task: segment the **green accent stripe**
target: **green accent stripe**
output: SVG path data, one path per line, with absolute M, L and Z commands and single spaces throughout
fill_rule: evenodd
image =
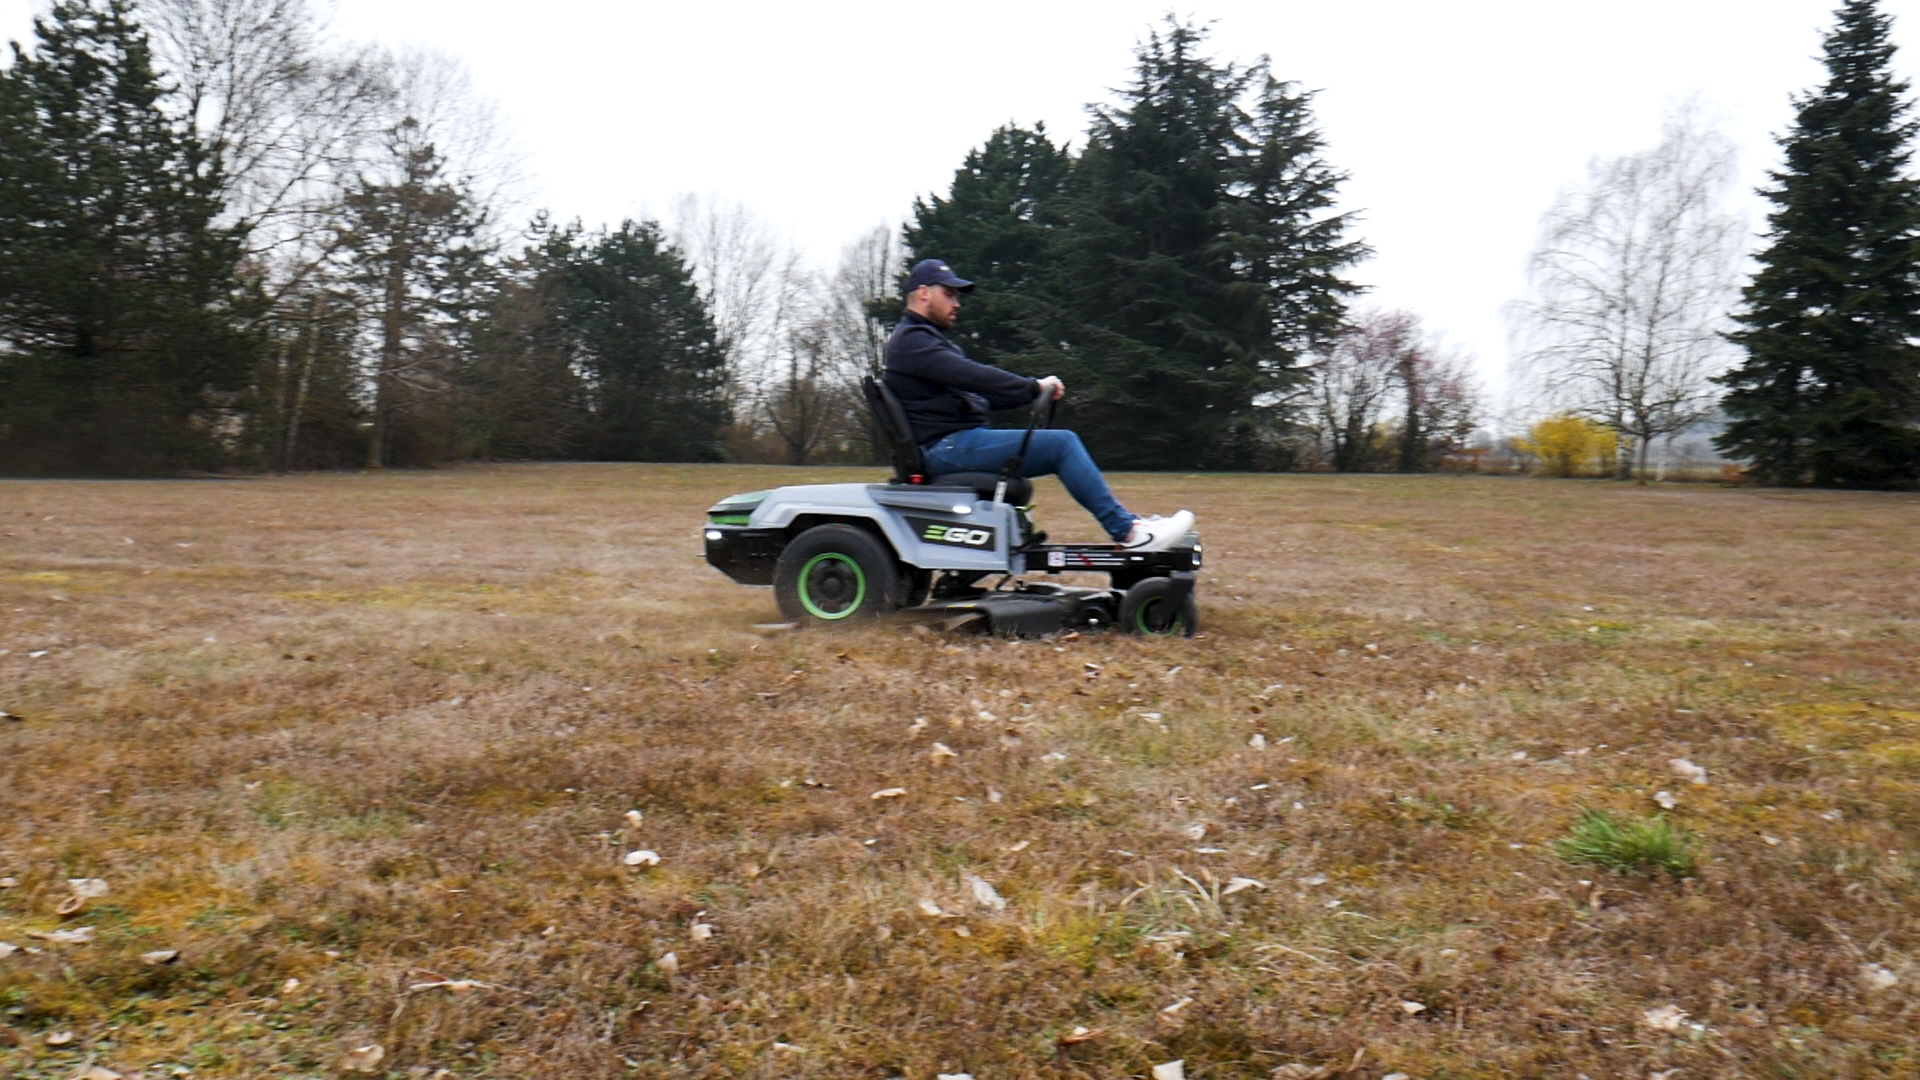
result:
M 746 526 L 750 520 L 750 514 L 717 514 L 710 516 L 710 524 L 737 526 Z

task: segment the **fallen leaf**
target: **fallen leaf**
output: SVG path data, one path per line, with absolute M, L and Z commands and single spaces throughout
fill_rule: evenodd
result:
M 1677 806 L 1677 799 L 1670 791 L 1660 790 L 1655 793 L 1653 797 L 1655 802 L 1664 809 L 1671 810 Z
M 1301 1063 L 1288 1063 L 1275 1068 L 1270 1074 L 1271 1080 L 1325 1080 L 1335 1074 L 1332 1066 L 1312 1066 Z
M 1641 1022 L 1644 1026 L 1658 1031 L 1677 1032 L 1685 1021 L 1687 1015 L 1685 1011 L 1672 1004 L 1666 1004 L 1643 1012 Z
M 1186 826 L 1183 831 L 1185 836 L 1193 840 L 1200 840 L 1206 836 L 1208 828 L 1204 822 L 1195 822 Z
M 1683 758 L 1669 759 L 1668 764 L 1674 775 L 1696 784 L 1703 784 L 1707 782 L 1708 773 L 1706 769 Z
M 57 944 L 80 944 L 91 943 L 94 939 L 94 928 L 90 926 L 66 930 L 59 930 L 44 932 L 29 932 L 27 936 Z
M 444 989 L 455 995 L 461 995 L 476 989 L 488 988 L 484 982 L 468 979 L 440 980 L 411 984 L 408 988 L 410 992 L 421 992 L 434 989 Z M 293 983 L 298 980 L 288 980 Z
M 677 975 L 680 969 L 680 964 L 676 952 L 667 952 L 659 957 L 656 961 L 656 965 L 660 972 L 670 977 Z
M 651 850 L 641 849 L 627 853 L 622 861 L 629 867 L 654 866 L 661 864 L 661 855 Z
M 1402 1000 L 1399 1005 L 1403 1012 L 1410 1016 L 1416 1015 L 1427 1010 L 1427 1006 L 1420 1002 L 1408 1000 Z
M 1055 1041 L 1060 1045 L 1074 1045 L 1090 1041 L 1100 1037 L 1106 1033 L 1105 1028 L 1091 1029 L 1081 1026 L 1076 1026 L 1070 1033 L 1059 1036 Z
M 1256 889 L 1265 890 L 1267 886 L 1258 880 L 1247 877 L 1232 877 L 1222 892 L 1222 896 L 1229 896 L 1248 889 Z
M 1300 879 L 1301 884 L 1309 886 L 1316 886 L 1324 884 L 1330 879 L 1324 874 L 1315 874 Z
M 1161 1014 L 1168 1016 L 1172 1016 L 1177 1014 L 1194 1001 L 1191 997 L 1184 997 L 1169 1005 L 1164 1007 L 1160 1010 Z
M 1886 967 L 1876 964 L 1868 963 L 1861 966 L 1859 972 L 1860 981 L 1867 990 L 1874 991 L 1886 990 L 1896 985 L 1899 981 L 1898 976 Z
M 1184 1060 L 1175 1060 L 1170 1062 L 1154 1065 L 1151 1071 L 1152 1080 L 1185 1080 Z
M 694 941 L 705 941 L 710 939 L 716 934 L 716 928 L 711 924 L 700 922 L 693 922 L 690 929 L 691 936 Z
M 625 819 L 630 827 L 638 828 L 642 823 L 644 819 L 643 813 L 637 809 L 631 809 L 625 813 Z
M 1063 753 L 1055 751 L 1042 755 L 1039 759 L 1042 763 L 1049 764 L 1059 764 L 1067 761 L 1067 756 Z
M 157 966 L 170 963 L 177 959 L 180 954 L 178 950 L 167 949 L 148 952 L 141 955 L 141 962 L 148 966 Z
M 4 941 L 0 941 L 0 960 L 10 956 L 16 952 L 20 951 L 18 947 Z
M 86 902 L 85 898 L 77 895 L 64 898 L 56 905 L 55 912 L 62 917 L 67 917 L 78 913 L 84 906 Z
M 968 1073 L 941 1073 L 936 1075 L 936 1080 L 974 1080 L 973 1076 Z
M 378 1044 L 368 1044 L 350 1050 L 340 1063 L 340 1071 L 363 1073 L 375 1073 L 386 1053 L 383 1047 Z
M 1265 735 L 1261 733 L 1255 733 L 1249 738 L 1249 747 L 1256 750 L 1262 750 L 1266 748 L 1267 742 Z
M 122 1074 L 98 1065 L 92 1065 L 74 1075 L 70 1080 L 123 1080 Z
M 301 981 L 297 978 L 288 978 L 283 984 L 281 988 L 281 994 L 286 995 L 291 994 L 298 990 L 301 985 Z
M 933 742 L 930 752 L 930 757 L 936 762 L 944 758 L 957 758 L 958 754 L 941 742 Z
M 1030 840 L 1024 839 L 1004 849 L 1007 853 L 1017 853 L 1026 849 L 1031 844 Z
M 919 911 L 928 918 L 941 918 L 948 917 L 946 912 L 936 903 L 930 899 L 920 899 L 917 904 Z
M 969 876 L 968 883 L 976 903 L 995 911 L 1004 911 L 1007 907 L 1007 902 L 990 883 L 977 876 Z
M 878 800 L 902 797 L 907 793 L 906 789 L 901 787 L 883 789 L 873 792 L 870 796 L 870 800 Z
M 67 883 L 73 895 L 85 899 L 94 899 L 106 896 L 109 892 L 109 885 L 104 879 L 94 878 L 85 879 L 68 879 Z
M 48 1033 L 44 1038 L 45 1045 L 58 1047 L 70 1044 L 75 1040 L 75 1033 L 69 1030 L 63 1030 Z
M 18 887 L 18 880 L 13 877 L 0 877 L 0 889 L 10 889 Z

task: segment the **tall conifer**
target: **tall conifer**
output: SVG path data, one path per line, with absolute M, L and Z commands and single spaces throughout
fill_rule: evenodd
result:
M 966 301 L 965 314 L 953 335 L 971 357 L 987 363 L 1019 365 L 1033 338 L 1055 315 L 1047 301 L 1055 284 L 1060 201 L 1073 160 L 1066 149 L 1053 143 L 1041 124 L 1030 131 L 1012 125 L 998 129 L 981 148 L 970 151 L 954 177 L 948 196 L 915 201 L 913 222 L 904 229 L 906 245 L 918 256 L 943 258 L 980 287 Z
M 1311 94 L 1271 75 L 1264 59 L 1247 68 L 1203 56 L 1204 30 L 1172 19 L 1136 53 L 1135 77 L 1116 106 L 1096 108 L 1089 142 L 1074 171 L 1067 214 L 1064 301 L 1075 318 L 1058 364 L 1071 386 L 1077 377 L 1089 397 L 1086 433 L 1103 459 L 1120 466 L 1246 468 L 1263 464 L 1267 414 L 1280 393 L 1300 378 L 1302 356 L 1341 325 L 1347 297 L 1360 290 L 1342 275 L 1369 250 L 1345 234 L 1351 218 L 1332 209 L 1342 175 L 1327 164 L 1311 112 Z
M 214 224 L 220 210 L 218 177 L 206 151 L 162 105 L 169 89 L 154 69 L 148 40 L 129 0 L 62 0 L 35 23 L 36 47 L 30 52 L 17 47 L 13 69 L 0 77 L 0 315 L 0 468 L 40 471 L 155 471 L 206 462 L 223 397 L 239 390 L 255 355 L 255 340 L 233 328 L 253 302 L 239 279 L 240 238 Z
M 1907 174 L 1913 133 L 1906 83 L 1893 77 L 1889 20 L 1872 0 L 1846 0 L 1824 45 L 1825 85 L 1797 100 L 1797 118 L 1781 141 L 1786 165 L 1772 174 L 1769 244 L 1759 256 L 1761 268 L 1745 291 L 1734 339 L 1748 352 L 1745 362 L 1718 380 L 1730 388 L 1723 405 L 1733 421 L 1716 442 L 1724 452 L 1750 460 L 1753 474 L 1769 483 L 1896 487 L 1920 480 L 1920 315 L 1920 188 Z

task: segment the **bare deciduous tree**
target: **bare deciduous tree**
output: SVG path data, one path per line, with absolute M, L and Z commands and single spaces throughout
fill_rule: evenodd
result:
M 252 258 L 278 261 L 276 295 L 294 290 L 329 249 L 324 237 L 332 231 L 329 212 L 375 142 L 392 99 L 389 65 L 373 50 L 330 47 L 321 22 L 305 0 L 149 0 L 147 8 L 156 30 L 156 45 L 178 82 L 177 93 L 185 118 L 211 155 L 207 165 L 221 181 L 228 214 L 247 236 Z
M 1393 398 L 1398 371 L 1410 362 L 1420 343 L 1416 317 L 1404 312 L 1375 312 L 1358 316 L 1349 330 L 1336 338 L 1314 367 L 1313 409 L 1327 460 L 1337 472 L 1362 471 L 1374 466 L 1384 452 L 1382 423 Z
M 888 324 L 875 317 L 876 308 L 899 304 L 899 286 L 903 268 L 897 229 L 882 223 L 843 247 L 839 266 L 831 282 L 829 318 L 835 345 L 858 375 L 878 376 L 884 372 L 886 345 L 891 332 Z
M 1604 423 L 1622 436 L 1617 469 L 1622 480 L 1632 474 L 1636 451 L 1641 481 L 1646 480 L 1647 456 L 1654 439 L 1686 429 L 1712 410 L 1716 397 L 1707 379 L 1724 365 L 1728 347 L 1721 335 L 1736 293 L 1742 229 L 1739 219 L 1721 208 L 1734 176 L 1734 151 L 1727 139 L 1702 121 L 1691 105 L 1668 120 L 1660 144 L 1648 152 L 1592 161 L 1585 186 L 1563 193 L 1544 217 L 1530 269 L 1530 295 L 1512 309 L 1524 336 L 1516 382 L 1531 388 L 1543 410 L 1560 409 Z
M 774 374 L 774 364 L 784 350 L 782 310 L 790 301 L 793 284 L 805 275 L 800 254 L 746 205 L 685 193 L 674 200 L 669 215 L 668 234 L 693 269 L 694 280 L 715 321 L 717 341 L 728 365 L 728 409 L 737 418 L 752 419 L 760 396 L 758 388 Z
M 1316 424 L 1323 457 L 1337 471 L 1364 471 L 1387 468 L 1410 472 L 1430 470 L 1447 454 L 1461 450 L 1474 429 L 1483 404 L 1470 356 L 1448 348 L 1422 328 L 1418 317 L 1405 311 L 1362 311 L 1313 366 L 1308 406 Z

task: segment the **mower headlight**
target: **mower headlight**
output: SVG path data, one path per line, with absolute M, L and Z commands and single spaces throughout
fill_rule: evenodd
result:
M 717 530 L 707 530 L 704 535 L 706 540 L 711 541 L 718 541 L 722 539 L 723 534 Z

